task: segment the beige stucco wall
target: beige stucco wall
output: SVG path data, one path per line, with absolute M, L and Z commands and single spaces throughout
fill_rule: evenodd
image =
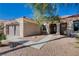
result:
M 23 32 L 24 28 L 23 18 L 20 18 L 15 20 L 19 23 L 19 33 L 20 31 L 19 35 L 20 37 L 24 37 L 24 33 L 23 35 L 24 31 Z
M 24 22 L 24 31 L 23 35 L 26 36 L 31 35 L 40 34 L 40 29 L 38 25 L 33 23 L 28 22 Z
M 63 21 L 63 23 L 67 23 L 67 29 L 70 30 L 74 31 L 73 26 L 73 21 L 79 20 L 79 17 L 71 17 L 67 18 L 64 18 L 60 20 L 61 24 Z
M 40 30 L 39 26 L 35 23 L 29 22 L 24 20 L 29 20 L 25 18 L 20 18 L 16 20 L 18 21 L 16 22 L 19 22 L 19 27 L 20 33 L 20 37 L 28 36 L 31 35 L 40 34 Z

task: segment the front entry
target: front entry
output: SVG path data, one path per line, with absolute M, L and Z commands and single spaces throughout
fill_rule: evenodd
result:
M 57 30 L 57 25 L 55 24 L 50 24 L 49 28 L 50 26 L 50 34 L 56 34 Z
M 60 23 L 60 34 L 62 35 L 66 34 L 67 27 L 67 23 Z
M 47 26 L 43 25 L 41 27 L 41 32 L 42 34 L 46 34 L 47 32 L 46 31 L 46 27 Z

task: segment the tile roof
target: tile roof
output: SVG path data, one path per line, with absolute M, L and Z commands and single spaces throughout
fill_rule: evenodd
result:
M 59 17 L 62 19 L 67 18 L 75 17 L 79 17 L 79 14 L 75 14 L 77 15 L 68 15 Z

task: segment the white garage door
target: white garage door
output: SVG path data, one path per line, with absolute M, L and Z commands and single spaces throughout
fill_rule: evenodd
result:
M 19 36 L 19 26 L 17 25 L 13 26 L 9 26 L 9 35 L 14 36 Z

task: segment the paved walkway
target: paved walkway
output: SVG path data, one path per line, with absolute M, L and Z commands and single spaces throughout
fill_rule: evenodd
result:
M 65 37 L 61 35 L 47 35 L 45 38 L 41 39 L 38 41 L 37 42 L 31 41 L 24 43 L 23 46 L 27 46 L 32 45 L 30 46 L 37 49 L 41 49 L 41 47 L 43 47 L 46 43 L 47 45 L 48 41 L 60 38 Z
M 65 36 L 54 34 L 50 34 L 52 35 L 47 35 L 43 38 L 39 39 L 41 40 L 35 41 L 30 41 L 30 37 L 29 39 L 28 37 L 26 41 L 24 38 L 20 38 L 17 36 L 11 37 L 13 36 L 8 36 L 8 41 L 11 42 L 16 42 L 20 44 L 18 45 L 25 46 L 29 46 L 33 48 L 40 49 L 46 44 L 48 43 L 48 41 L 60 38 L 64 37 Z M 17 44 L 14 48 L 17 46 L 18 46 Z

